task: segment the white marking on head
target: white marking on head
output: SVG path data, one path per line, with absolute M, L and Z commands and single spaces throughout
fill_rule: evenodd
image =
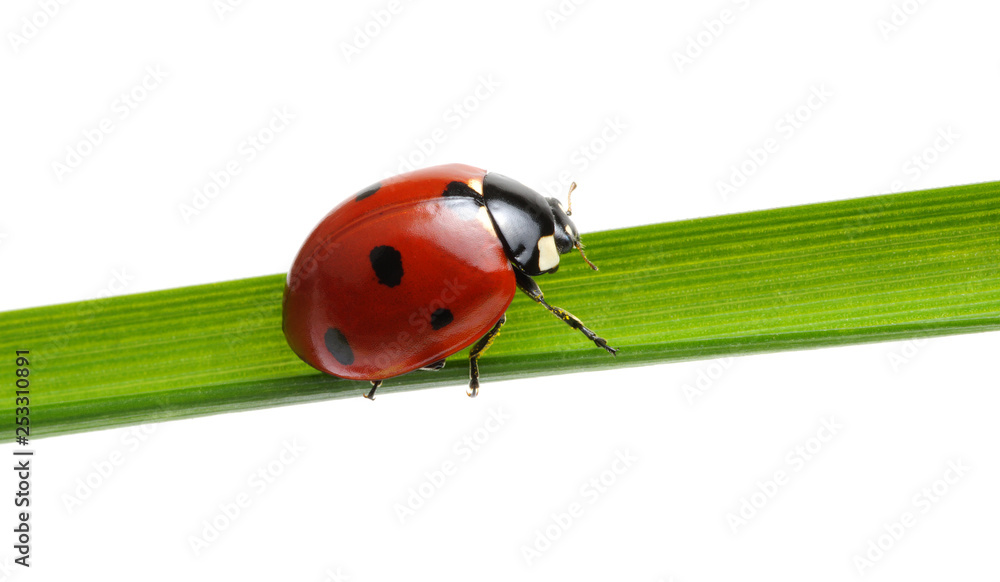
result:
M 540 238 L 538 244 L 539 255 L 538 258 L 538 266 L 540 271 L 546 271 L 553 268 L 559 264 L 559 255 L 555 243 L 553 235 L 548 235 Z
M 573 233 L 571 229 L 568 225 L 564 225 L 564 229 L 568 236 L 571 241 L 575 242 L 575 238 Z
M 496 236 L 496 232 L 491 218 L 486 207 L 482 205 L 477 212 L 476 217 L 478 221 L 482 224 L 487 231 Z
M 475 178 L 468 180 L 467 184 L 470 188 L 482 196 L 483 193 L 482 180 Z

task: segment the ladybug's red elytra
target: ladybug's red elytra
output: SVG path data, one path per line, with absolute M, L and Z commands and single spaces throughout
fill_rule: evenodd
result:
M 546 302 L 533 276 L 557 271 L 560 255 L 577 249 L 590 266 L 568 208 L 503 175 L 460 164 L 448 164 L 402 174 L 369 186 L 334 208 L 311 233 L 300 250 L 287 277 L 283 302 L 283 330 L 292 351 L 316 369 L 342 378 L 371 381 L 370 400 L 383 380 L 419 369 L 439 370 L 446 358 L 471 344 L 469 396 L 478 394 L 478 360 L 496 338 L 517 288 L 614 356 L 617 351 L 573 315 Z

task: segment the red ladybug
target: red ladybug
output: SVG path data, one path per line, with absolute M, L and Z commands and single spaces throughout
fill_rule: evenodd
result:
M 418 369 L 433 370 L 443 368 L 445 358 L 476 342 L 470 353 L 470 397 L 478 394 L 478 359 L 496 338 L 517 288 L 613 355 L 617 352 L 573 315 L 547 303 L 532 277 L 558 270 L 559 255 L 577 249 L 583 255 L 579 233 L 561 204 L 505 176 L 462 164 L 449 164 L 406 173 L 372 185 L 337 206 L 316 227 L 299 252 L 287 278 L 283 303 L 283 330 L 291 349 L 312 367 L 342 378 L 371 381 L 370 399 L 383 380 Z

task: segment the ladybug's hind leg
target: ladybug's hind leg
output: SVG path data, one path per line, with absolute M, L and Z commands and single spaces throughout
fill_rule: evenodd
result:
M 382 380 L 370 380 L 372 386 L 370 391 L 364 397 L 370 400 L 374 400 L 374 396 L 376 391 L 382 384 Z
M 589 339 L 612 355 L 616 355 L 618 349 L 608 345 L 606 340 L 598 335 L 588 328 L 576 317 L 567 311 L 555 306 L 550 305 L 545 301 L 541 290 L 533 279 L 515 266 L 514 271 L 517 284 L 520 289 L 531 298 L 545 307 L 552 313 L 571 327 L 580 331 Z
M 467 391 L 468 396 L 473 397 L 477 396 L 479 385 L 479 376 L 478 359 L 490 346 L 499 334 L 502 326 L 506 320 L 506 315 L 503 314 L 491 330 L 476 343 L 472 348 L 469 355 L 470 361 L 470 380 L 469 387 Z

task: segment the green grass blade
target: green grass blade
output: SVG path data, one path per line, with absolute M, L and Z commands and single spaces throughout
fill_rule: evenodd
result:
M 1000 182 L 996 182 L 738 214 L 588 234 L 584 236 L 590 258 L 602 268 L 595 274 L 573 255 L 566 256 L 559 273 L 538 279 L 550 302 L 570 310 L 622 351 L 614 359 L 525 297 L 516 297 L 500 338 L 481 361 L 483 385 L 505 379 L 730 355 L 808 348 L 1000 329 Z M 17 311 L 0 314 L 0 345 L 12 368 L 15 349 L 30 350 L 32 438 L 138 423 L 345 397 L 360 397 L 368 385 L 324 376 L 301 362 L 286 346 L 280 327 L 283 275 L 264 277 Z M 465 352 L 453 356 L 443 371 L 414 373 L 387 381 L 379 393 L 467 383 Z M 13 397 L 0 402 L 0 415 L 13 419 Z M 11 440 L 10 431 L 4 431 L 0 440 Z

